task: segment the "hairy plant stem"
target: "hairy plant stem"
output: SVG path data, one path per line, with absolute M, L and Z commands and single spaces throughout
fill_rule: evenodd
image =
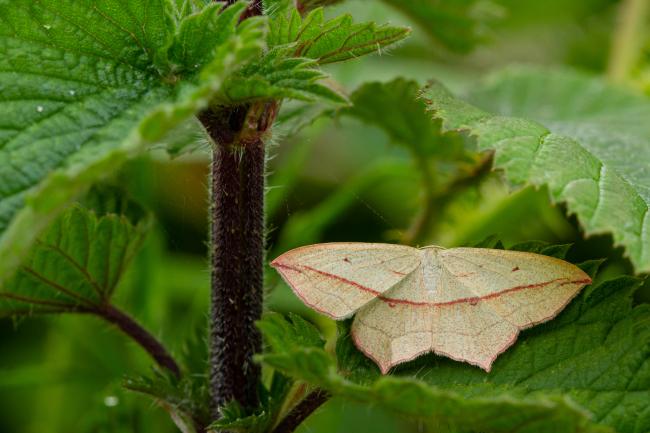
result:
M 211 169 L 210 194 L 210 231 L 209 248 L 211 267 L 211 294 L 209 360 L 212 417 L 218 420 L 220 407 L 233 400 L 247 408 L 256 408 L 259 403 L 258 388 L 262 369 L 253 362 L 253 355 L 262 349 L 261 335 L 254 322 L 261 318 L 263 303 L 265 148 L 263 137 L 277 116 L 277 101 L 255 103 L 251 106 L 210 107 L 199 114 L 199 119 L 214 142 Z M 262 0 L 252 0 L 240 18 L 240 21 L 263 13 Z M 237 0 L 226 0 L 227 7 Z
M 607 74 L 610 79 L 615 82 L 623 82 L 629 78 L 630 73 L 638 59 L 643 46 L 644 27 L 650 10 L 650 2 L 647 0 L 624 0 L 620 5 L 620 10 L 617 20 L 616 29 L 614 33 L 610 49 L 609 62 L 607 70 Z
M 89 312 L 97 315 L 117 327 L 141 346 L 145 350 L 149 353 L 154 360 L 162 367 L 170 371 L 178 378 L 181 376 L 181 371 L 178 365 L 163 345 L 137 322 L 127 314 L 112 305 L 105 305 Z
M 277 114 L 277 102 L 270 101 L 237 107 L 214 107 L 201 113 L 199 118 L 215 142 L 211 174 L 211 233 L 210 238 L 211 274 L 210 375 L 213 417 L 218 418 L 220 407 L 234 399 L 246 408 L 255 408 L 259 402 L 258 389 L 260 378 L 260 367 L 252 361 L 253 355 L 262 349 L 261 335 L 254 322 L 261 318 L 263 303 L 265 149 L 263 138 Z
M 273 429 L 272 433 L 293 433 L 310 415 L 330 398 L 330 394 L 325 391 L 320 389 L 316 389 L 310 393 L 288 413 L 286 417 Z

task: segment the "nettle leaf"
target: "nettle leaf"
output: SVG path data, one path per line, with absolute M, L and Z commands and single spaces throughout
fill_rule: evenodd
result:
M 206 384 L 208 380 L 207 375 L 197 377 L 193 375 L 187 375 L 180 379 L 160 371 L 155 371 L 153 377 L 140 376 L 126 379 L 123 384 L 126 389 L 148 396 L 157 404 L 169 413 L 173 421 L 182 433 L 199 433 L 203 431 L 210 419 L 208 404 L 210 397 L 209 390 Z M 204 403 L 199 406 L 199 402 Z
M 276 313 L 267 313 L 263 319 L 257 323 L 258 328 L 264 333 L 266 343 L 272 352 L 280 352 L 288 349 L 310 347 L 322 347 L 325 342 L 316 328 L 297 314 L 289 313 L 286 319 L 283 315 Z
M 343 2 L 345 0 L 300 0 L 300 6 L 301 10 L 305 11 L 309 11 L 315 9 L 319 7 L 330 6 Z
M 150 398 L 160 407 L 167 411 L 181 432 L 186 433 L 203 433 L 211 421 L 209 380 L 208 373 L 208 345 L 206 341 L 207 323 L 201 322 L 193 334 L 184 344 L 181 354 L 181 361 L 184 367 L 183 371 L 188 372 L 180 378 L 156 368 L 150 376 L 137 376 L 129 377 L 124 380 L 123 385 L 128 390 L 145 395 Z
M 172 17 L 178 22 L 187 16 L 193 14 L 201 12 L 201 10 L 211 3 L 211 0 L 171 0 L 170 4 Z
M 381 53 L 381 49 L 389 46 L 407 37 L 411 30 L 407 28 L 384 25 L 378 26 L 374 23 L 355 23 L 350 15 L 343 15 L 329 21 L 325 21 L 323 8 L 318 8 L 311 12 L 303 19 L 298 11 L 294 10 L 288 18 L 284 15 L 275 18 L 270 26 L 271 30 L 268 37 L 268 43 L 270 47 L 283 46 L 291 44 L 294 57 L 304 57 L 315 60 L 319 64 L 334 63 L 351 59 L 375 52 Z
M 208 329 L 207 323 L 200 322 L 192 336 L 184 343 L 181 360 L 186 372 L 180 379 L 176 376 L 157 369 L 151 375 L 130 377 L 125 380 L 123 384 L 128 390 L 148 396 L 159 406 L 168 412 L 176 424 L 183 433 L 201 433 L 205 431 L 223 431 L 223 430 L 252 433 L 269 431 L 274 424 L 293 385 L 293 381 L 277 372 L 272 375 L 268 388 L 264 386 L 260 387 L 260 407 L 250 410 L 242 408 L 238 403 L 234 401 L 220 408 L 221 417 L 214 423 L 211 413 L 210 402 L 208 347 L 206 334 Z
M 299 12 L 293 8 L 290 18 L 286 18 L 285 10 L 287 5 L 283 3 L 272 3 L 265 6 L 273 11 L 279 9 L 270 26 L 270 32 L 267 39 L 270 50 L 257 61 L 248 65 L 226 82 L 219 102 L 225 104 L 245 103 L 253 100 L 289 98 L 306 101 L 322 100 L 337 104 L 344 104 L 348 102 L 346 97 L 322 81 L 329 76 L 318 69 L 319 65 L 347 60 L 379 50 L 400 40 L 408 35 L 410 29 L 398 27 L 377 26 L 373 23 L 354 24 L 351 16 L 345 15 L 330 21 L 325 21 L 322 8 L 315 9 L 303 20 Z
M 250 415 L 235 401 L 220 409 L 221 417 L 215 422 L 210 425 L 211 431 L 217 432 L 224 431 L 229 431 L 245 433 L 260 433 L 269 432 L 273 424 L 273 419 L 269 413 L 265 411 Z
M 148 396 L 158 405 L 167 411 L 181 432 L 186 433 L 201 433 L 209 423 L 211 418 L 209 410 L 210 392 L 207 384 L 209 380 L 206 373 L 197 375 L 193 374 L 184 375 L 180 380 L 173 375 L 156 370 L 151 377 L 142 376 L 129 378 L 124 381 L 123 385 L 128 390 Z
M 401 78 L 397 78 L 387 83 L 375 82 L 364 84 L 353 93 L 350 98 L 352 103 L 351 107 L 340 110 L 340 114 L 353 116 L 368 124 L 376 126 L 384 130 L 394 142 L 412 150 L 414 154 L 421 157 L 428 156 L 457 155 L 463 146 L 462 140 L 452 134 L 442 135 L 439 123 L 432 122 L 425 103 L 417 97 L 421 88 L 417 82 Z
M 297 102 L 283 105 L 276 120 L 276 132 L 278 128 L 283 136 L 292 136 L 297 134 L 314 123 L 321 118 L 328 117 L 333 117 L 335 110 L 330 105 L 305 102 Z
M 191 14 L 181 21 L 177 30 L 176 35 L 169 49 L 170 61 L 178 68 L 185 68 L 192 72 L 214 61 L 215 57 L 224 54 L 215 49 L 227 42 L 238 25 L 240 17 L 246 6 L 244 2 L 239 2 L 234 5 L 224 9 L 224 3 L 212 3 L 201 9 L 199 13 Z M 260 18 L 243 21 L 238 31 L 245 33 L 251 28 L 260 28 Z
M 287 13 L 295 8 L 302 14 L 313 10 L 319 7 L 331 6 L 342 2 L 345 0 L 262 0 L 262 2 L 265 14 L 272 17 L 276 17 Z
M 486 0 L 412 0 L 408 1 L 396 0 L 384 0 L 384 1 L 407 15 L 416 22 L 436 41 L 451 50 L 462 53 L 470 52 L 475 46 L 484 40 L 488 31 L 490 24 L 502 15 L 502 8 L 492 1 Z
M 281 411 L 289 395 L 293 389 L 293 381 L 280 373 L 274 372 L 269 389 L 261 388 L 261 406 L 255 411 L 251 412 L 244 409 L 236 402 L 233 401 L 220 409 L 221 417 L 216 421 L 210 425 L 211 431 L 232 431 L 246 433 L 261 433 L 270 432 L 276 424 Z
M 113 293 L 123 274 L 137 251 L 149 226 L 150 219 L 146 213 L 125 199 L 119 199 L 109 193 L 94 192 L 85 205 L 75 205 L 60 216 L 36 242 L 29 255 L 23 262 L 17 272 L 0 287 L 0 317 L 27 315 L 38 313 L 81 312 L 94 312 L 108 304 Z
M 237 28 L 231 15 L 245 7 L 244 3 L 235 3 L 223 18 L 211 7 L 197 15 L 190 15 L 177 28 L 172 17 L 173 9 L 166 0 L 134 0 L 126 4 L 113 0 L 82 1 L 70 0 L 45 0 L 31 3 L 18 0 L 4 0 L 0 5 L 0 170 L 0 286 L 16 268 L 38 235 L 65 205 L 86 189 L 88 184 L 115 171 L 124 161 L 140 152 L 206 105 L 220 89 L 224 78 L 260 53 L 266 24 L 258 19 Z M 211 39 L 213 47 L 194 31 L 196 20 L 219 30 L 219 37 Z M 198 55 L 206 55 L 206 60 L 195 67 Z M 197 49 L 183 52 L 171 47 L 190 47 Z
M 349 335 L 350 321 L 340 323 L 336 357 L 314 343 L 304 344 L 301 340 L 313 341 L 311 337 L 301 337 L 291 326 L 261 325 L 265 338 L 275 341 L 268 353 L 259 357 L 261 361 L 281 372 L 327 390 L 334 395 L 383 406 L 400 414 L 421 420 L 435 427 L 437 431 L 480 432 L 598 432 L 602 431 L 637 432 L 650 430 L 650 410 L 647 405 L 650 394 L 650 329 L 646 326 L 650 316 L 650 305 L 633 306 L 632 295 L 642 281 L 635 278 L 624 276 L 587 288 L 554 320 L 523 332 L 518 342 L 495 362 L 491 373 L 435 355 L 427 355 L 394 370 L 392 376 L 382 376 L 373 362 L 356 349 Z M 530 244 L 530 249 L 559 256 L 565 253 L 567 247 Z M 592 261 L 579 266 L 594 277 L 599 261 Z M 311 336 L 315 329 L 303 331 Z M 522 243 L 517 249 L 528 250 Z
M 624 246 L 637 271 L 644 272 L 650 270 L 650 156 L 650 124 L 646 121 L 650 116 L 650 101 L 647 97 L 608 85 L 598 79 L 572 71 L 517 69 L 494 76 L 467 96 L 476 106 L 456 98 L 440 84 L 432 83 L 422 94 L 436 120 L 442 119 L 444 130 L 466 131 L 476 138 L 479 149 L 496 149 L 495 167 L 504 169 L 508 180 L 517 185 L 528 183 L 548 187 L 553 201 L 566 202 L 569 212 L 576 214 L 587 234 L 612 233 L 616 243 Z
M 290 49 L 279 47 L 268 52 L 258 61 L 247 66 L 226 82 L 219 101 L 226 104 L 242 103 L 258 99 L 276 99 L 289 98 L 306 101 L 322 100 L 337 104 L 347 104 L 347 97 L 320 82 L 329 76 L 318 69 L 315 61 L 305 58 L 291 57 Z

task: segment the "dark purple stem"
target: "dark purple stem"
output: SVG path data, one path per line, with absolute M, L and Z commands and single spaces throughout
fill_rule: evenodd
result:
M 262 349 L 261 335 L 254 323 L 261 318 L 263 303 L 265 149 L 263 138 L 275 118 L 277 107 L 275 101 L 250 105 L 210 107 L 199 114 L 199 119 L 214 141 L 213 158 L 211 166 L 210 221 L 211 300 L 210 323 L 210 378 L 212 415 L 215 419 L 219 417 L 219 408 L 233 399 L 246 408 L 256 408 L 259 403 L 258 388 L 262 369 L 253 362 L 253 355 Z M 262 0 L 253 0 L 242 15 L 240 21 L 262 13 Z M 228 6 L 236 0 L 227 0 Z
M 247 408 L 256 408 L 259 402 L 258 389 L 261 371 L 259 366 L 253 362 L 253 355 L 262 350 L 262 338 L 254 323 L 261 318 L 263 302 L 265 148 L 263 137 L 275 118 L 277 107 L 275 101 L 237 107 L 216 107 L 203 111 L 198 117 L 214 141 L 211 186 L 211 224 L 210 251 L 212 271 L 211 282 L 210 374 L 214 418 L 218 417 L 218 408 L 234 399 Z
M 172 372 L 178 378 L 181 374 L 179 366 L 163 345 L 131 317 L 115 307 L 111 305 L 106 305 L 93 312 L 117 327 L 139 344 L 145 350 L 149 353 L 160 366 Z
M 289 413 L 275 428 L 272 433 L 291 433 L 295 431 L 310 415 L 330 398 L 330 395 L 325 391 L 318 389 L 308 395 L 295 407 Z

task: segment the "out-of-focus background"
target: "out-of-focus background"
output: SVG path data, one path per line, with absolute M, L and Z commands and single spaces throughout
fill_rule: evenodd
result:
M 279 123 L 269 148 L 268 247 L 270 258 L 298 245 L 330 241 L 363 241 L 390 242 L 404 239 L 423 206 L 422 178 L 407 147 L 391 140 L 380 128 L 368 125 L 349 115 L 319 120 L 292 137 L 288 124 Z M 137 347 L 104 323 L 85 317 L 64 316 L 0 322 L 0 433 L 98 432 L 176 432 L 166 413 L 147 399 L 122 390 L 119 383 L 125 375 L 149 370 L 152 361 Z M 458 92 L 490 71 L 512 64 L 565 65 L 601 74 L 607 67 L 619 3 L 612 0 L 562 0 L 530 1 L 507 0 L 442 2 L 472 5 L 482 42 L 469 55 L 448 50 L 429 35 L 433 30 L 379 0 L 350 0 L 327 10 L 331 16 L 348 11 L 357 19 L 413 26 L 413 36 L 398 47 L 378 55 L 326 69 L 341 88 L 350 93 L 361 83 L 405 77 L 423 84 L 432 77 Z M 155 212 L 158 224 L 118 292 L 117 303 L 129 311 L 178 353 L 187 337 L 205 323 L 209 289 L 206 255 L 208 149 L 200 148 L 175 160 L 155 153 L 130 164 L 121 175 L 131 194 Z M 486 173 L 441 193 L 435 209 L 435 223 L 424 231 L 417 243 L 453 246 L 470 244 L 496 234 L 506 245 L 533 239 L 559 243 L 576 243 L 570 254 L 576 258 L 609 257 L 605 272 L 611 275 L 632 269 L 606 235 L 583 240 L 575 220 L 566 216 L 562 208 L 549 205 L 547 191 L 524 188 L 512 194 L 497 173 Z M 308 420 L 300 432 L 422 432 L 424 428 L 374 408 L 333 399 Z M 453 176 L 480 165 L 480 156 L 458 150 L 463 137 L 440 138 L 450 150 L 426 156 L 439 185 L 447 185 Z M 331 323 L 306 309 L 271 270 L 267 275 L 268 308 L 279 312 L 296 311 L 318 323 L 326 334 L 333 332 Z M 643 86 L 644 66 L 639 64 L 637 85 Z

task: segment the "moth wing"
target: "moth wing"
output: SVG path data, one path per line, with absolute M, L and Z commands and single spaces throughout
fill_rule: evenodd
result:
M 310 307 L 337 320 L 348 317 L 361 307 L 374 299 L 392 287 L 418 267 L 421 261 L 421 251 L 411 247 L 398 245 L 369 243 L 326 243 L 307 246 L 292 250 L 276 258 L 271 264 L 282 276 L 295 293 Z
M 585 273 L 573 265 L 561 260 L 535 254 L 487 249 L 458 248 L 440 251 L 436 257 L 442 267 L 438 293 L 427 294 L 426 273 L 422 267 L 430 265 L 425 261 L 421 266 L 422 272 L 414 272 L 381 297 L 363 307 L 356 316 L 352 326 L 352 336 L 357 347 L 376 362 L 384 374 L 393 366 L 413 359 L 424 353 L 431 352 L 478 366 L 489 372 L 496 357 L 515 342 L 520 330 L 553 318 L 591 280 Z M 429 299 L 413 295 L 424 292 Z
M 369 303 L 358 311 L 352 325 L 352 337 L 356 346 L 369 357 L 375 361 L 384 375 L 394 366 L 411 360 L 425 353 L 431 352 L 475 365 L 489 371 L 492 363 L 504 347 L 508 347 L 516 339 L 519 329 L 489 308 L 470 302 L 436 302 L 432 300 L 413 301 L 415 292 L 425 290 L 424 272 L 413 272 L 383 296 Z M 465 299 L 471 298 L 471 292 L 462 286 L 456 286 L 455 290 Z M 454 289 L 447 284 L 458 284 L 453 280 L 442 281 L 444 289 Z
M 516 339 L 519 329 L 490 309 L 465 303 L 454 304 L 438 307 L 433 305 L 427 306 L 410 307 L 404 304 L 392 304 L 378 300 L 363 307 L 357 314 L 352 325 L 352 337 L 355 344 L 361 351 L 376 362 L 382 372 L 386 374 L 393 366 L 412 360 L 425 353 L 432 352 L 459 361 L 463 361 L 489 371 L 496 357 L 512 344 Z
M 397 364 L 413 359 L 422 354 L 432 350 L 432 334 L 434 318 L 433 309 L 427 301 L 419 302 L 413 300 L 424 292 L 423 284 L 424 274 L 421 265 L 418 269 L 408 275 L 387 292 L 361 308 L 355 316 L 351 329 L 351 336 L 357 348 L 376 363 L 384 375 Z
M 478 303 L 492 310 L 504 319 L 521 329 L 552 319 L 576 296 L 583 287 L 591 282 L 590 277 L 576 266 L 563 260 L 537 254 L 513 251 L 472 248 L 455 248 L 441 251 L 438 256 L 442 265 L 457 282 L 472 292 L 475 297 L 467 300 L 472 303 Z

